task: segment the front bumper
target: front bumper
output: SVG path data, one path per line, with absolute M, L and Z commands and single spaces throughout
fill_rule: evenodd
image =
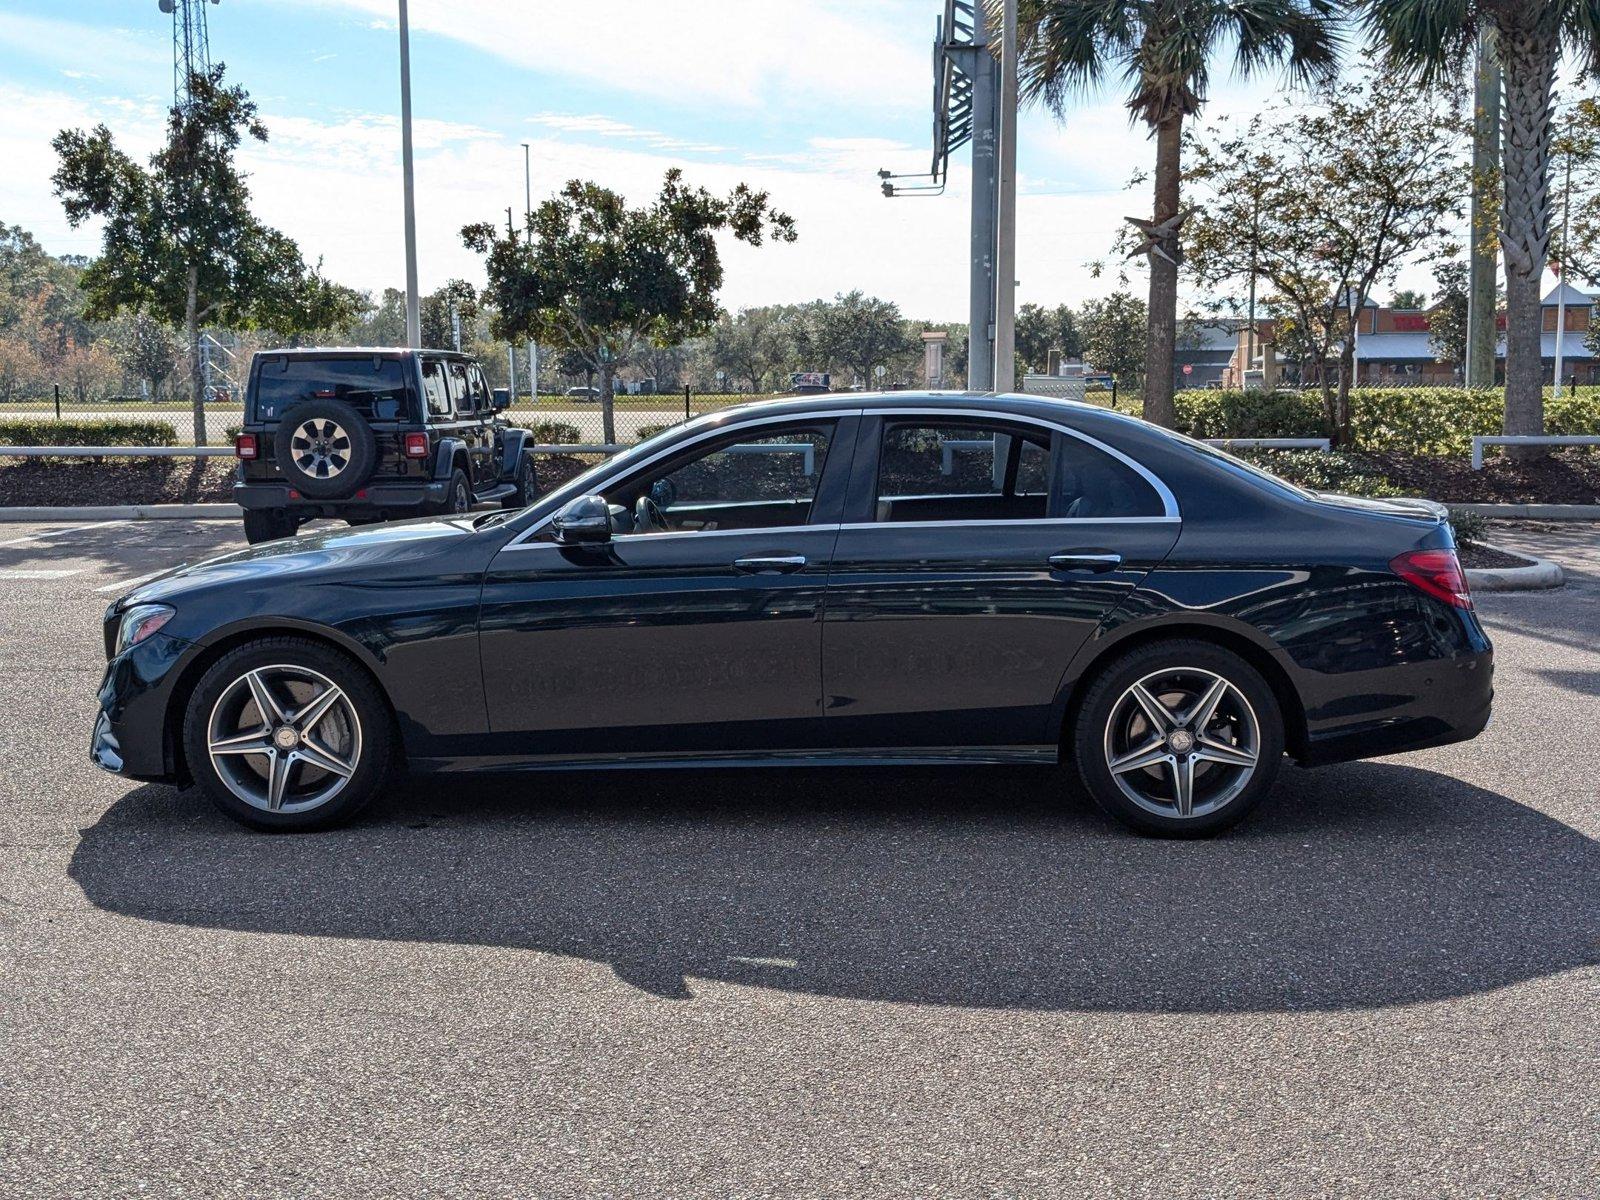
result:
M 361 487 L 351 498 L 317 499 L 305 497 L 285 484 L 240 482 L 233 486 L 234 503 L 247 510 L 272 509 L 287 510 L 303 516 L 341 516 L 411 511 L 443 505 L 447 495 L 449 481 L 377 482 Z
M 172 781 L 179 776 L 176 749 L 167 726 L 168 709 L 184 658 L 194 648 L 193 644 L 158 632 L 112 660 L 107 665 L 97 696 L 99 704 L 91 736 L 90 762 L 103 769 L 122 776 L 149 781 Z

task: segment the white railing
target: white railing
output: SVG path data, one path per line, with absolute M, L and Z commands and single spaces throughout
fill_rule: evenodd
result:
M 1590 435 L 1474 435 L 1472 440 L 1471 466 L 1473 470 L 1482 470 L 1484 463 L 1484 447 L 1488 445 L 1504 445 L 1508 446 L 1527 445 L 1531 446 L 1570 445 L 1600 445 L 1600 436 Z
M 1309 449 L 1323 451 L 1331 451 L 1331 439 L 1324 437 L 1291 438 L 1273 437 L 1263 438 L 1219 438 L 1203 439 L 1207 444 L 1226 449 L 1241 447 L 1273 449 Z

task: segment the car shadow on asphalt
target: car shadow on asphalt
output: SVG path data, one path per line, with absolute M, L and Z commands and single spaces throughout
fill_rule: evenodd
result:
M 697 978 L 853 999 L 994 1008 L 1195 1013 L 1371 1008 L 1453 997 L 1600 962 L 1600 843 L 1511 799 L 1443 775 L 1390 762 L 1305 770 L 1286 766 L 1275 796 L 1240 830 L 1205 842 L 1170 842 L 1128 835 L 1063 788 L 1062 773 L 1043 769 L 695 771 L 517 776 L 504 782 L 418 781 L 396 791 L 353 827 L 301 837 L 255 835 L 215 813 L 197 792 L 139 786 L 83 832 L 69 871 L 94 905 L 123 915 L 190 926 L 324 937 L 409 940 L 532 949 L 609 964 L 619 978 L 660 997 L 689 997 Z

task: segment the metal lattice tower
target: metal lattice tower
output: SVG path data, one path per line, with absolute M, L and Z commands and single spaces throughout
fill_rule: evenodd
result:
M 192 99 L 190 81 L 195 74 L 208 74 L 211 67 L 206 10 L 206 3 L 217 4 L 220 0 L 158 0 L 159 9 L 173 17 L 173 59 L 174 105 L 186 109 Z

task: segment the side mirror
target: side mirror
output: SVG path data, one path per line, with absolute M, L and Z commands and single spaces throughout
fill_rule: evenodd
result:
M 509 388 L 494 388 L 492 392 L 492 406 L 495 411 L 503 411 L 511 405 L 511 397 Z
M 591 546 L 609 543 L 613 535 L 613 520 L 610 507 L 602 496 L 590 494 L 578 497 L 563 506 L 552 518 L 552 530 L 557 543 L 569 546 L 585 545 Z

